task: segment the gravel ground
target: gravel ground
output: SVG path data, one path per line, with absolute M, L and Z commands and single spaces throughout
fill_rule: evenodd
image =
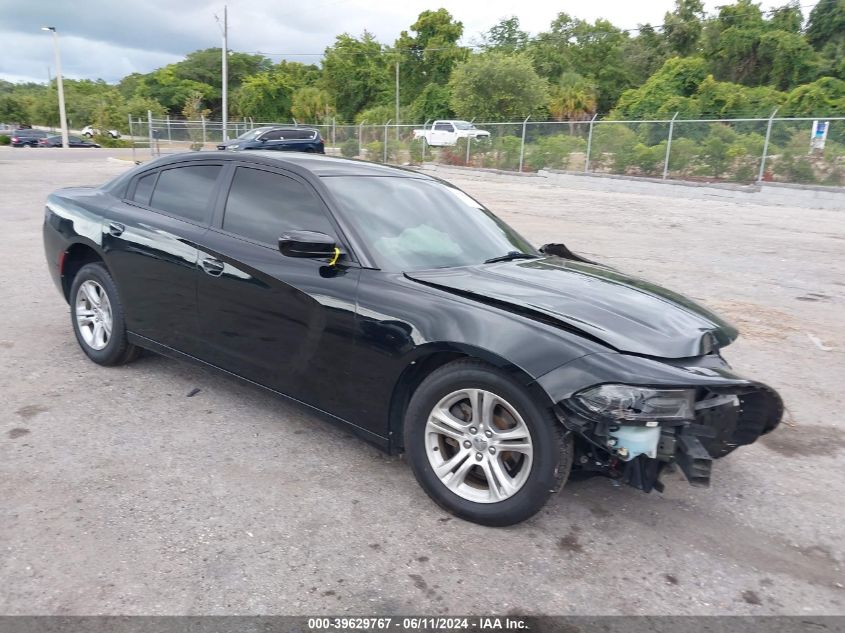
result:
M 843 392 L 845 381 L 845 212 L 663 198 L 658 184 L 653 196 L 574 190 L 546 184 L 544 180 L 440 169 L 436 172 L 469 191 L 537 244 L 561 240 L 574 250 L 691 295 L 733 320 L 744 334 L 725 354 L 739 371 L 777 387 L 788 405 L 787 421 L 773 435 L 716 463 L 711 489 L 690 488 L 678 474 L 668 478 L 666 494 L 644 494 L 601 478 L 571 483 L 534 519 L 513 528 L 488 529 L 451 518 L 428 500 L 401 459 L 387 457 L 340 430 L 251 386 L 151 354 L 126 367 L 106 370 L 86 360 L 71 334 L 68 309 L 47 276 L 39 229 L 45 196 L 56 187 L 99 183 L 127 168 L 111 150 L 0 150 L 0 223 L 4 265 L 0 271 L 6 314 L 0 343 L 0 614 L 251 614 L 390 613 L 661 614 L 845 614 L 845 511 Z

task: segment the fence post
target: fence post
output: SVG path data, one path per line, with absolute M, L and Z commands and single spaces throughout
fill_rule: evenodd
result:
M 768 148 L 772 126 L 773 120 L 779 108 L 775 108 L 768 120 L 767 129 L 765 137 L 758 177 L 757 182 L 762 183 L 763 179 Z
M 128 128 L 131 141 L 132 145 L 132 159 L 134 163 L 136 159 L 135 154 L 135 140 L 132 121 L 132 116 L 130 113 L 128 116 L 128 122 L 129 126 Z
M 519 172 L 521 173 L 523 168 L 524 154 L 525 144 L 526 130 L 527 122 L 530 118 L 530 115 L 524 119 L 522 127 L 522 132 L 520 153 L 519 164 Z
M 336 120 L 333 116 L 332 121 L 332 130 L 331 134 L 332 138 L 332 147 L 336 149 Z
M 358 157 L 362 156 L 362 150 L 363 152 L 362 144 L 363 126 L 365 122 L 362 120 L 358 127 L 359 127 L 358 132 Z
M 383 161 L 386 165 L 387 161 L 387 157 L 388 151 L 387 153 L 388 137 L 388 127 L 392 119 L 389 119 L 384 127 L 384 133 Z
M 469 166 L 470 154 L 470 150 L 472 138 L 468 136 L 467 139 L 467 148 L 466 153 L 465 166 Z
M 203 144 L 207 143 L 206 142 L 206 121 L 204 115 L 201 115 L 202 136 L 203 140 Z
M 663 180 L 667 179 L 670 154 L 673 135 L 674 122 L 679 113 L 677 111 L 672 118 L 670 122 L 667 145 L 662 178 Z
M 427 141 L 424 133 L 420 140 L 422 144 L 421 161 L 421 166 L 425 161 L 425 153 L 427 145 Z M 426 120 L 423 126 L 423 132 L 425 133 L 426 129 L 430 119 L 426 119 Z
M 150 153 L 151 157 L 155 155 L 154 152 L 154 141 L 152 121 L 152 114 L 151 110 L 148 110 L 148 130 Z
M 167 121 L 168 139 L 168 143 L 172 145 L 171 126 L 169 112 L 167 115 Z
M 593 133 L 594 123 L 597 117 L 598 113 L 596 111 L 590 121 L 588 135 L 588 140 L 586 152 L 584 172 L 589 174 L 589 167 L 591 152 L 591 148 Z

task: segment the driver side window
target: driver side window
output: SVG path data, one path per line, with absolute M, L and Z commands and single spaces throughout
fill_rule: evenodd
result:
M 308 186 L 294 179 L 274 172 L 248 167 L 237 167 L 230 188 L 225 208 L 222 228 L 226 231 L 275 247 L 279 236 L 287 230 L 306 230 L 322 232 L 334 237 L 335 232 L 327 216 L 323 203 Z

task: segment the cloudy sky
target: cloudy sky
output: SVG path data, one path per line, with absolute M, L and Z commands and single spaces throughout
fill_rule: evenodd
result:
M 65 76 L 115 81 L 132 72 L 146 72 L 179 59 L 190 51 L 220 45 L 220 34 L 213 14 L 222 14 L 223 0 L 0 0 L 0 78 L 12 81 L 46 81 L 47 73 L 55 74 L 51 36 L 39 29 L 43 25 L 56 26 L 61 36 L 62 63 Z M 501 18 L 517 14 L 524 29 L 533 34 L 545 29 L 560 10 L 584 19 L 607 18 L 620 28 L 632 28 L 647 21 L 658 25 L 675 0 L 593 0 L 589 2 L 532 0 L 403 0 L 229 0 L 230 49 L 264 53 L 276 61 L 282 58 L 318 63 L 322 51 L 341 31 L 359 35 L 365 28 L 375 34 L 381 42 L 392 43 L 402 29 L 407 29 L 422 10 L 444 7 L 465 24 L 464 43 L 470 43 Z M 779 5 L 786 1 L 762 0 L 763 9 Z M 710 11 L 726 0 L 707 0 L 706 5 Z M 802 0 L 806 17 L 814 0 Z

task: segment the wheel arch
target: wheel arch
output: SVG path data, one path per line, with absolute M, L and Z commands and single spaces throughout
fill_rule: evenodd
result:
M 432 373 L 441 367 L 456 360 L 465 359 L 473 359 L 483 361 L 498 369 L 526 388 L 532 396 L 552 404 L 551 399 L 531 375 L 522 368 L 505 358 L 487 349 L 459 343 L 433 343 L 417 349 L 414 357 L 409 359 L 394 386 L 390 400 L 388 426 L 389 452 L 393 454 L 404 452 L 404 418 L 410 400 L 419 385 Z
M 104 258 L 102 252 L 93 245 L 85 241 L 78 241 L 69 245 L 66 249 L 61 268 L 61 273 L 62 291 L 66 301 L 70 302 L 70 290 L 74 279 L 81 268 L 88 264 L 97 262 L 101 263 L 108 268 Z

